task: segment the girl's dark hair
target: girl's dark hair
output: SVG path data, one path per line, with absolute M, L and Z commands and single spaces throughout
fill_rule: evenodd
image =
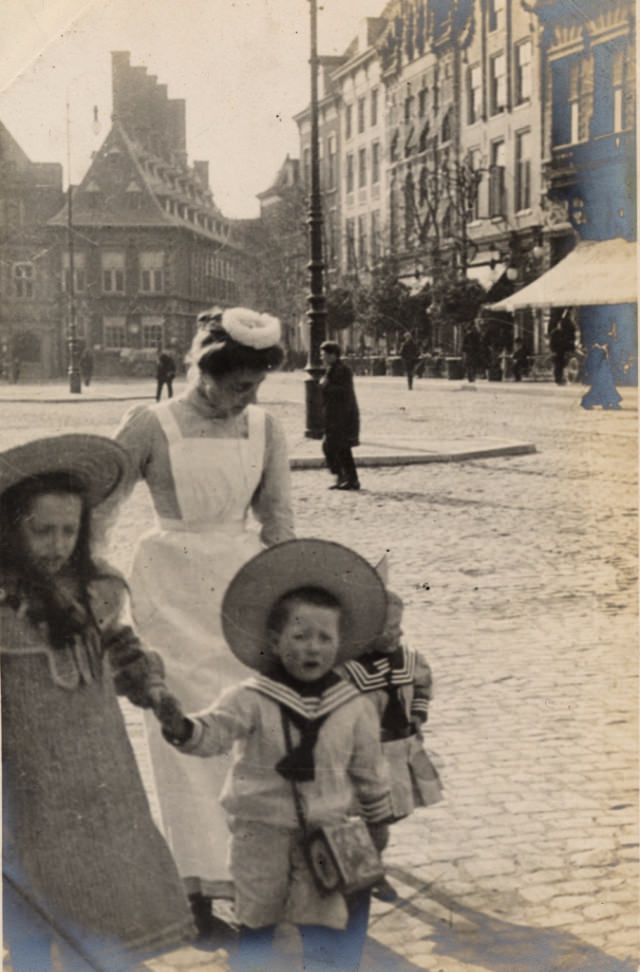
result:
M 0 495 L 0 568 L 15 578 L 20 588 L 32 602 L 36 613 L 31 612 L 34 620 L 44 620 L 48 623 L 51 640 L 55 647 L 64 644 L 71 633 L 78 629 L 77 619 L 71 618 L 68 605 L 62 604 L 56 594 L 55 585 L 35 576 L 27 557 L 19 533 L 19 525 L 29 513 L 35 500 L 43 494 L 74 494 L 82 500 L 82 507 L 78 538 L 68 566 L 76 582 L 80 603 L 88 611 L 88 584 L 99 572 L 91 557 L 90 534 L 90 512 L 86 497 L 86 488 L 82 480 L 67 472 L 53 472 L 35 475 L 21 480 Z
M 268 617 L 267 624 L 267 632 L 279 635 L 289 619 L 292 603 L 302 603 L 314 606 L 329 608 L 341 612 L 342 606 L 339 600 L 327 590 L 311 586 L 297 588 L 288 592 L 275 603 Z
M 219 328 L 204 334 L 196 335 L 190 355 L 191 361 L 198 366 L 200 371 L 214 378 L 239 370 L 270 371 L 277 369 L 282 363 L 284 356 L 283 348 L 278 344 L 262 349 L 258 349 L 239 343 L 229 336 L 223 329 Z M 212 349 L 207 350 L 210 344 Z

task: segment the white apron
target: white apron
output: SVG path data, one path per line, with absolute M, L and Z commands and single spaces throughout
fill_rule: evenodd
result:
M 239 568 L 262 548 L 258 533 L 247 529 L 248 507 L 263 472 L 265 445 L 265 413 L 257 406 L 248 406 L 248 438 L 183 438 L 168 402 L 156 407 L 155 413 L 168 439 L 170 462 L 182 519 L 158 519 L 157 528 L 141 539 L 134 558 L 131 577 L 133 611 L 138 630 L 147 645 L 160 651 L 165 662 L 168 688 L 178 697 L 186 713 L 206 708 L 222 691 L 252 674 L 231 653 L 221 634 L 220 604 L 227 585 Z M 154 716 L 146 713 L 149 744 L 165 835 L 189 893 L 199 890 L 212 897 L 231 895 L 230 875 L 227 865 L 227 825 L 218 798 L 231 761 L 231 756 L 200 759 L 178 753 L 163 738 Z

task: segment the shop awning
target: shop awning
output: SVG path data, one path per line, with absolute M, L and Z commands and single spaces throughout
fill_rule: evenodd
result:
M 563 259 L 536 280 L 513 294 L 496 303 L 484 305 L 492 309 L 512 312 L 521 309 L 632 303 L 637 301 L 637 252 L 636 243 L 619 238 L 601 241 L 582 241 Z

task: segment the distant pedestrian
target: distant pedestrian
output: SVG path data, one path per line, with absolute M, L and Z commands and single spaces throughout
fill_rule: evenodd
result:
M 360 485 L 351 449 L 359 444 L 359 411 L 354 388 L 352 371 L 341 361 L 341 348 L 336 342 L 326 341 L 321 345 L 322 358 L 327 370 L 321 383 L 324 417 L 324 428 L 323 451 L 330 471 L 337 477 L 336 482 L 330 489 L 347 490 L 360 490 Z
M 18 355 L 14 355 L 11 362 L 11 378 L 13 383 L 17 384 L 19 380 L 21 372 L 21 365 L 22 363 L 20 358 Z
M 581 405 L 584 409 L 589 410 L 598 405 L 606 409 L 619 409 L 622 398 L 616 389 L 609 362 L 609 349 L 608 344 L 594 343 L 589 352 L 585 366 L 585 377 L 591 384 L 591 388 L 582 398 Z
M 176 371 L 175 361 L 171 355 L 158 348 L 156 375 L 157 382 L 156 395 L 156 401 L 160 401 L 163 387 L 166 383 L 168 398 L 172 398 L 173 394 L 172 388 L 172 384 Z
M 91 349 L 85 346 L 80 359 L 80 367 L 82 379 L 86 387 L 89 386 L 91 382 L 93 373 L 93 355 Z
M 478 327 L 477 322 L 473 321 L 465 331 L 462 342 L 463 367 L 468 381 L 474 382 L 479 365 L 481 353 L 481 335 Z
M 413 385 L 413 380 L 417 364 L 420 358 L 420 351 L 413 337 L 409 334 L 404 341 L 400 349 L 400 353 L 403 363 L 407 380 L 408 389 L 411 390 Z
M 528 361 L 528 356 L 521 337 L 514 340 L 512 359 L 512 368 L 514 380 L 519 383 L 522 379 L 523 375 L 527 373 Z
M 564 370 L 570 353 L 574 350 L 575 343 L 574 330 L 566 310 L 549 333 L 549 345 L 553 358 L 554 382 L 559 385 L 565 384 Z

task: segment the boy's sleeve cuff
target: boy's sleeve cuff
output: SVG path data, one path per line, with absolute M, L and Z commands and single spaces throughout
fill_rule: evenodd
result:
M 379 823 L 388 822 L 394 819 L 394 815 L 393 810 L 390 791 L 387 791 L 375 799 L 366 801 L 360 800 L 363 819 L 368 823 Z

